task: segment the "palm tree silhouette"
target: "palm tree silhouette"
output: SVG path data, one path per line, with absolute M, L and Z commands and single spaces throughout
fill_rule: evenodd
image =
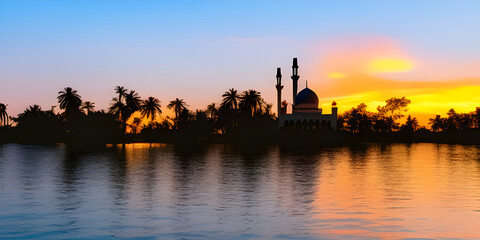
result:
M 118 98 L 118 99 L 121 103 L 122 100 L 122 96 L 123 97 L 126 95 L 127 89 L 122 86 L 116 86 L 115 90 L 118 95 L 119 93 Z
M 113 98 L 109 108 L 109 112 L 113 114 L 116 118 L 122 122 L 123 133 L 126 131 L 126 123 L 132 114 L 138 110 L 142 101 L 137 93 L 133 89 L 128 93 L 126 93 L 127 90 L 123 87 L 117 86 L 115 89 L 119 96 L 118 98 L 116 97 Z M 125 100 L 125 104 L 122 100 L 122 96 Z
M 117 98 L 115 97 L 113 98 L 109 108 L 109 113 L 113 114 L 118 120 L 122 120 L 126 114 L 125 112 L 126 110 L 126 105 Z
M 237 90 L 236 90 L 233 88 L 231 88 L 222 95 L 223 99 L 221 103 L 221 107 L 225 109 L 237 109 L 239 100 L 240 100 L 240 96 L 237 94 Z
M 176 98 L 175 100 L 170 101 L 170 102 L 167 106 L 167 108 L 172 109 L 173 107 L 175 114 L 175 118 L 178 118 L 180 114 L 181 114 L 184 109 L 185 111 L 187 105 L 186 104 L 183 99 Z
M 134 113 L 135 111 L 139 110 L 140 105 L 142 102 L 142 101 L 138 93 L 137 93 L 133 90 L 132 90 L 127 94 L 125 96 L 125 101 L 128 111 L 129 109 L 130 115 Z
M 65 112 L 67 115 L 78 110 L 82 102 L 80 95 L 77 94 L 77 91 L 69 87 L 68 87 L 63 90 L 65 91 L 60 91 L 58 92 L 59 96 L 57 97 L 58 101 L 59 104 L 60 102 L 60 109 L 65 109 Z
M 239 105 L 241 110 L 242 111 L 246 112 L 252 115 L 252 116 L 260 110 L 261 110 L 262 106 L 263 100 L 261 97 L 260 92 L 253 90 L 250 89 L 249 91 L 244 91 L 241 97 L 241 100 Z
M 7 126 L 8 124 L 8 115 L 6 109 L 7 109 L 6 104 L 0 103 L 0 122 L 1 124 L 3 121 L 3 126 Z
M 212 103 L 207 106 L 207 108 L 206 113 L 210 115 L 210 118 L 214 118 L 218 113 L 218 110 L 215 103 Z
M 437 132 L 441 129 L 444 130 L 445 126 L 445 119 L 440 116 L 441 115 L 436 115 L 436 117 L 434 118 L 430 118 L 429 120 L 429 124 L 432 124 L 431 129 L 436 132 Z
M 89 114 L 94 111 L 95 105 L 95 103 L 88 101 L 84 101 L 86 102 L 83 102 L 81 106 L 81 110 L 86 110 L 87 114 Z
M 39 105 L 35 104 L 36 105 L 30 106 L 26 109 L 25 109 L 23 113 L 22 113 L 17 116 L 23 116 L 27 115 L 36 116 L 40 115 L 42 111 L 41 107 Z
M 153 97 L 149 97 L 148 99 L 143 101 L 139 108 L 140 111 L 142 115 L 142 117 L 151 118 L 152 122 L 154 120 L 157 114 L 161 114 L 162 113 L 161 108 L 160 101 L 157 99 Z

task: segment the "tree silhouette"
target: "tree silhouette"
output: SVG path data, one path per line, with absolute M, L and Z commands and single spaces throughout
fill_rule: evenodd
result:
M 142 102 L 142 101 L 138 93 L 137 93 L 133 90 L 132 90 L 127 94 L 125 96 L 125 101 L 128 111 L 129 115 L 128 117 L 136 111 L 139 110 L 140 105 Z
M 476 128 L 480 128 L 480 107 L 476 107 L 476 110 L 473 112 L 471 112 L 472 117 L 475 129 Z
M 412 119 L 411 115 L 408 115 L 406 122 L 403 126 L 402 124 L 402 130 L 406 132 L 414 132 L 418 130 L 420 126 L 419 127 L 418 121 L 415 116 Z
M 472 115 L 467 113 L 460 113 L 462 114 L 457 114 L 457 123 L 458 129 L 462 130 L 470 128 L 474 126 L 474 120 Z
M 212 103 L 208 105 L 207 108 L 206 112 L 209 116 L 212 119 L 216 118 L 218 114 L 218 110 L 215 103 Z
M 87 114 L 89 114 L 94 111 L 95 105 L 95 103 L 88 101 L 84 101 L 86 102 L 83 102 L 80 109 L 83 110 L 85 110 Z
M 123 97 L 126 95 L 127 89 L 122 86 L 116 86 L 115 90 L 118 95 L 118 101 L 120 101 L 121 102 Z
M 447 116 L 445 123 L 445 130 L 451 130 L 458 129 L 458 116 L 456 112 L 452 107 L 447 113 L 448 118 Z
M 406 97 L 398 98 L 394 97 L 386 100 L 386 105 L 381 107 L 382 106 L 378 106 L 377 109 L 380 115 L 393 117 L 394 120 L 400 119 L 400 118 L 404 117 L 403 113 L 407 111 L 407 107 L 411 102 L 411 100 L 404 98 Z
M 0 103 L 0 124 L 4 125 L 2 126 L 7 126 L 8 124 L 8 118 L 7 109 L 7 105 L 3 103 Z
M 238 103 L 241 98 L 237 93 L 237 92 L 238 91 L 233 88 L 231 88 L 222 95 L 223 99 L 221 103 L 221 108 L 228 110 L 234 109 L 235 111 L 238 107 Z
M 61 91 L 58 92 L 59 96 L 57 97 L 58 101 L 59 104 L 60 102 L 60 109 L 65 109 L 65 112 L 67 116 L 67 119 L 70 114 L 78 111 L 80 106 L 82 102 L 80 95 L 77 94 L 77 91 L 69 87 L 68 87 Z
M 109 113 L 113 114 L 117 119 L 121 121 L 124 119 L 124 115 L 126 115 L 126 105 L 121 101 L 117 98 L 115 97 L 113 98 L 109 108 Z
M 127 121 L 129 116 L 130 116 L 127 110 L 127 108 L 125 104 L 117 98 L 115 97 L 113 98 L 109 108 L 109 113 L 114 115 L 115 118 L 121 122 L 121 124 L 122 132 L 125 133 L 126 131 L 126 121 Z
M 386 100 L 386 106 L 377 106 L 378 115 L 374 117 L 376 117 L 376 129 L 382 131 L 387 132 L 396 130 L 399 128 L 399 124 L 395 122 L 395 121 L 400 119 L 404 117 L 404 113 L 409 110 L 407 107 L 412 101 L 404 97 L 400 98 L 394 97 Z
M 123 133 L 126 133 L 127 127 L 126 123 L 133 113 L 139 110 L 142 101 L 137 93 L 133 90 L 126 94 L 127 90 L 123 87 L 117 86 L 115 89 L 117 94 L 119 94 L 118 98 L 115 97 L 113 98 L 109 108 L 109 113 L 113 114 L 122 124 L 122 129 Z M 125 101 L 122 101 L 122 97 L 123 97 Z
M 249 91 L 244 91 L 241 97 L 240 103 L 239 104 L 241 111 L 247 113 L 252 116 L 256 113 L 260 111 L 262 108 L 263 99 L 261 97 L 260 92 L 259 92 L 255 90 L 247 90 Z
M 186 104 L 183 99 L 176 98 L 175 100 L 170 101 L 170 102 L 167 106 L 167 108 L 171 109 L 174 108 L 175 118 L 178 118 L 182 112 L 184 109 L 185 111 L 187 105 Z
M 273 104 L 267 104 L 264 100 L 262 104 L 264 107 L 264 111 L 265 115 L 273 117 L 275 117 L 275 115 L 272 111 L 273 107 Z
M 355 108 L 353 108 L 345 112 L 342 117 L 345 126 L 341 127 L 353 133 L 364 133 L 372 131 L 373 123 L 373 118 L 371 113 L 366 110 L 367 104 L 361 103 Z
M 140 111 L 142 115 L 142 117 L 151 118 L 151 120 L 152 122 L 155 118 L 157 114 L 161 114 L 162 113 L 161 108 L 160 101 L 157 99 L 153 97 L 149 97 L 148 99 L 143 101 L 139 108 Z
M 24 112 L 19 114 L 16 118 L 11 118 L 17 123 L 16 126 L 19 132 L 19 136 L 23 141 L 30 142 L 51 142 L 58 141 L 59 137 L 65 134 L 64 122 L 51 110 L 43 111 L 39 105 L 33 105 L 24 110 Z
M 436 132 L 440 131 L 445 129 L 445 119 L 440 116 L 441 115 L 436 115 L 436 117 L 434 118 L 430 118 L 429 120 L 429 124 L 431 124 L 431 129 Z

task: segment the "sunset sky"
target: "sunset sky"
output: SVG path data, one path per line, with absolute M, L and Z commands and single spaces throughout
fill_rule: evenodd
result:
M 424 125 L 433 114 L 444 114 L 452 107 L 459 112 L 471 112 L 480 104 L 480 1 L 473 0 L 449 1 L 434 0 L 410 1 L 153 1 L 106 0 L 102 1 L 45 1 L 1 0 L 0 5 L 0 103 L 6 103 L 9 115 L 16 115 L 32 104 L 40 104 L 45 110 L 56 104 L 57 92 L 68 86 L 77 89 L 83 100 L 95 102 L 97 109 L 107 109 L 117 84 L 137 91 L 144 98 L 154 96 L 160 99 L 164 108 L 174 98 L 183 98 L 192 109 L 202 109 L 212 102 L 220 102 L 222 93 L 232 87 L 240 91 L 254 89 L 260 91 L 267 102 L 274 103 L 276 97 L 275 82 L 276 67 L 281 67 L 284 78 L 284 99 L 291 103 L 291 72 L 292 58 L 297 56 L 300 67 L 299 89 L 303 89 L 307 79 L 309 87 L 316 91 L 323 108 L 328 108 L 332 101 L 337 101 L 340 113 L 364 101 L 372 111 L 388 98 L 405 96 L 412 100 L 409 113 L 418 117 Z

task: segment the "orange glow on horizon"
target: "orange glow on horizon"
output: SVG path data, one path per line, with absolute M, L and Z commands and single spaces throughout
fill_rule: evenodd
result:
M 414 67 L 413 63 L 409 61 L 400 59 L 377 59 L 379 60 L 374 60 L 369 63 L 368 65 L 368 69 L 371 73 L 375 74 L 379 73 L 400 72 L 404 72 L 412 70 Z
M 420 124 L 428 127 L 429 118 L 432 118 L 438 115 L 446 116 L 447 111 L 453 107 L 458 113 L 466 113 L 474 111 L 476 107 L 480 107 L 480 85 L 473 85 L 476 81 L 480 81 L 480 79 L 473 79 L 470 81 L 446 82 L 436 84 L 428 87 L 426 83 L 414 82 L 405 82 L 401 83 L 385 81 L 377 83 L 373 80 L 367 81 L 365 88 L 354 83 L 351 84 L 357 86 L 360 92 L 349 91 L 347 90 L 343 91 L 337 87 L 331 87 L 327 89 L 318 88 L 314 87 L 313 90 L 319 93 L 321 106 L 325 112 L 329 112 L 330 107 L 332 101 L 336 101 L 340 114 L 363 102 L 368 105 L 367 111 L 376 112 L 376 107 L 385 105 L 385 100 L 394 97 L 400 97 L 404 96 L 412 101 L 405 115 L 411 115 L 418 118 Z M 377 91 L 367 91 L 369 86 L 376 86 Z M 340 93 L 339 95 L 333 95 L 334 91 Z M 320 96 L 328 96 L 323 98 Z
M 406 114 L 417 117 L 420 124 L 428 127 L 429 118 L 433 118 L 438 114 L 444 116 L 449 109 L 453 108 L 458 112 L 466 113 L 474 111 L 476 107 L 480 107 L 480 76 L 477 68 L 472 67 L 478 65 L 478 59 L 470 62 L 459 62 L 452 59 L 428 58 L 424 56 L 415 54 L 403 44 L 394 39 L 386 37 L 371 37 L 345 38 L 333 39 L 329 42 L 323 43 L 318 51 L 320 57 L 314 65 L 313 71 L 304 74 L 305 78 L 312 79 L 309 83 L 310 88 L 316 92 L 320 99 L 320 105 L 325 113 L 330 112 L 331 102 L 336 101 L 338 105 L 338 110 L 340 114 L 362 103 L 367 104 L 369 111 L 376 112 L 377 106 L 384 106 L 386 99 L 404 96 L 412 101 Z
M 338 72 L 331 72 L 333 73 L 329 73 L 328 76 L 329 78 L 336 79 L 340 79 L 346 77 L 346 74 Z

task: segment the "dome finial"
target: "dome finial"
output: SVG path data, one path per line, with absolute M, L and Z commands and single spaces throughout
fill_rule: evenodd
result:
M 308 88 L 308 80 L 306 80 L 306 88 Z

